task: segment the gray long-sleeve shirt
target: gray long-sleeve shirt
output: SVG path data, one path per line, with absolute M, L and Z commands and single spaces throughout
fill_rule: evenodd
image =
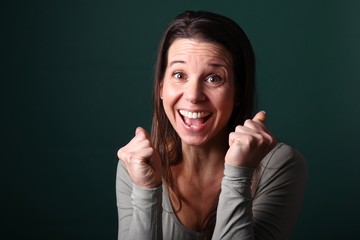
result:
M 254 169 L 236 167 L 226 164 L 222 181 L 217 213 L 216 223 L 212 239 L 261 239 L 272 240 L 288 239 L 298 216 L 303 198 L 307 176 L 306 162 L 296 150 L 289 146 L 281 143 L 276 146 L 261 162 L 259 172 L 251 185 Z M 202 234 L 182 226 L 177 218 L 170 202 L 166 187 L 160 187 L 152 189 L 142 189 L 133 184 L 122 162 L 119 161 L 117 172 L 116 188 L 119 225 L 118 240 L 148 240 L 157 240 L 161 239 L 168 240 L 198 240 Z

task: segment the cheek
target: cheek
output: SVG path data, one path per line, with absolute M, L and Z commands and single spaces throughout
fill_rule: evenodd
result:
M 162 96 L 164 101 L 170 104 L 178 99 L 178 98 L 181 94 L 181 90 L 179 86 L 174 86 L 166 82 L 164 82 L 162 89 Z
M 228 86 L 218 91 L 213 93 L 212 95 L 213 99 L 218 103 L 216 104 L 227 106 L 232 106 L 234 103 L 234 90 Z
M 215 107 L 222 113 L 221 116 L 223 116 L 223 120 L 227 119 L 226 121 L 229 119 L 233 111 L 234 105 L 234 94 L 231 90 L 230 92 L 224 92 L 214 97 L 215 101 L 215 102 L 212 103 L 217 106 Z
M 179 95 L 178 90 L 170 86 L 165 83 L 162 89 L 162 99 L 163 105 L 165 112 L 169 119 L 172 115 L 173 116 L 174 113 L 172 113 L 174 108 L 174 106 Z

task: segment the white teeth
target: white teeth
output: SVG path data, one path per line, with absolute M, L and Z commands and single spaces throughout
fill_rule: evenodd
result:
M 211 114 L 208 112 L 192 112 L 184 110 L 179 110 L 179 111 L 181 115 L 186 117 L 188 118 L 192 118 L 192 119 L 205 117 Z

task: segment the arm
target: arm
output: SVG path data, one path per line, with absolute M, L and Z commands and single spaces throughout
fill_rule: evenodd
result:
M 274 239 L 278 240 L 283 239 L 288 239 L 294 226 L 300 210 L 305 188 L 307 173 L 306 165 L 304 160 L 301 155 L 290 147 L 283 144 L 279 144 L 262 161 L 260 167 L 258 182 L 253 185 L 255 194 L 253 200 L 251 197 L 251 177 L 253 170 L 249 168 L 237 167 L 225 164 L 224 178 L 222 184 L 222 191 L 220 196 L 217 214 L 217 220 L 215 229 L 213 239 Z
M 141 188 L 133 184 L 125 167 L 122 161 L 119 161 L 117 170 L 116 185 L 116 190 L 118 214 L 119 223 L 118 238 L 119 240 L 132 239 L 136 240 L 140 239 L 149 240 L 157 240 L 162 239 L 162 189 L 161 185 L 158 187 L 150 189 Z
M 253 239 L 252 209 L 251 188 L 251 180 L 254 170 L 255 169 L 240 167 L 235 167 L 225 163 L 224 176 L 222 181 L 221 190 L 217 211 L 216 223 L 212 239 L 214 240 L 225 239 L 240 239 L 244 240 L 249 239 Z
M 262 163 L 261 167 L 260 178 L 257 185 L 253 202 L 254 230 L 256 239 L 289 239 L 299 214 L 304 195 L 307 178 L 307 167 L 305 159 L 293 148 L 284 144 L 279 144 L 267 157 Z

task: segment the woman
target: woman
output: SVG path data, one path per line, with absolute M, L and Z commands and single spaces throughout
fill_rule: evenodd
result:
M 175 18 L 165 31 L 159 47 L 154 83 L 154 109 L 151 136 L 142 128 L 137 128 L 133 139 L 118 151 L 119 162 L 117 176 L 117 200 L 119 220 L 119 239 L 285 239 L 289 238 L 299 212 L 304 192 L 306 177 L 306 167 L 304 159 L 290 146 L 278 142 L 265 125 L 266 113 L 262 111 L 253 116 L 253 103 L 255 87 L 255 61 L 251 44 L 242 29 L 234 22 L 226 17 L 208 12 L 197 12 L 187 11 Z

